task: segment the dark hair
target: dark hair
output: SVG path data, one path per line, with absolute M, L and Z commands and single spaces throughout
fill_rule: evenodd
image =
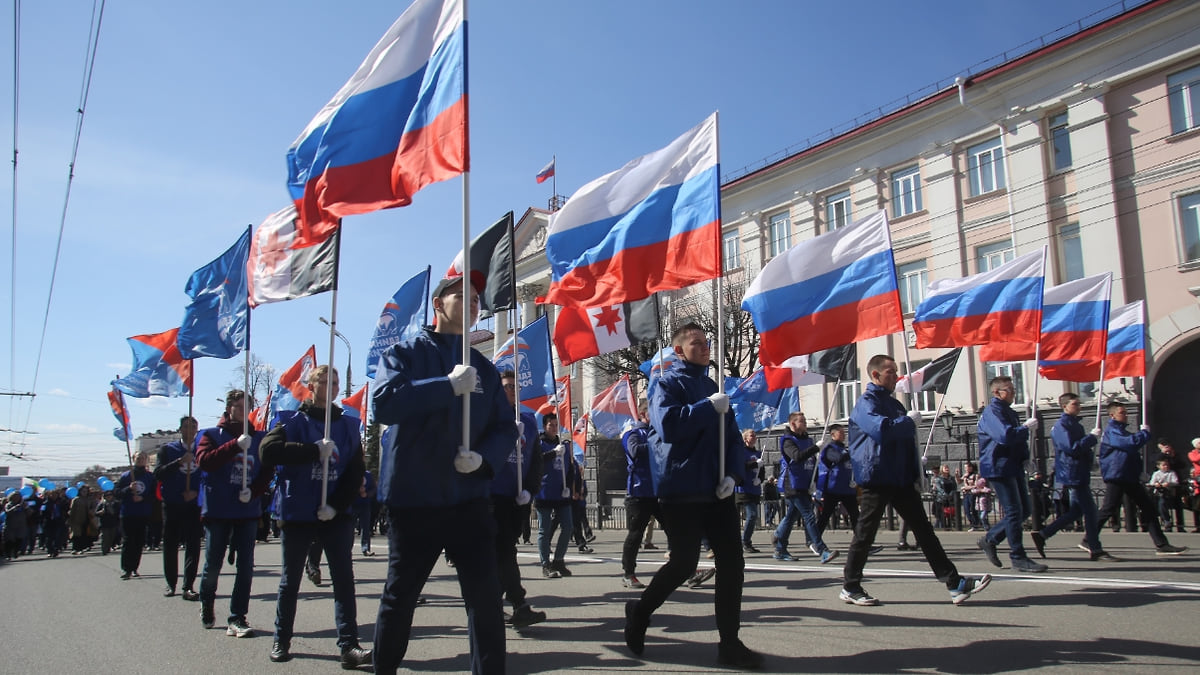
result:
M 500 373 L 500 379 L 515 379 L 515 375 L 514 371 L 510 369 L 506 369 Z
M 1120 409 L 1124 409 L 1125 405 L 1118 401 L 1113 401 L 1108 403 L 1106 407 L 1106 412 L 1111 415 L 1115 410 Z
M 547 428 L 549 422 L 551 421 L 558 422 L 558 418 L 556 413 L 552 412 L 547 413 L 543 416 L 542 423 L 543 431 Z
M 869 378 L 872 377 L 874 372 L 882 370 L 884 366 L 887 362 L 894 362 L 895 360 L 892 356 L 884 354 L 879 354 L 872 357 L 867 364 L 867 373 Z
M 707 331 L 701 326 L 695 322 L 690 321 L 677 328 L 672 334 L 672 345 L 676 345 L 677 341 L 686 333 L 693 331 L 698 331 L 707 336 Z
M 845 426 L 841 424 L 833 424 L 829 426 L 828 430 L 830 434 L 841 431 L 845 431 Z
M 181 427 L 189 421 L 194 424 L 199 424 L 193 416 L 185 415 L 180 418 L 179 425 Z
M 1060 407 L 1065 407 L 1068 402 L 1075 400 L 1079 400 L 1080 397 L 1074 393 L 1068 392 L 1061 395 L 1058 400 Z
M 998 385 L 1011 384 L 1013 383 L 1013 379 L 1009 376 L 1000 375 L 993 378 L 989 381 L 989 392 L 994 392 Z

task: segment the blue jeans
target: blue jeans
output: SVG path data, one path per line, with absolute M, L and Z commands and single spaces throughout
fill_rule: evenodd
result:
M 785 515 L 781 520 L 775 532 L 776 543 L 775 548 L 776 552 L 786 552 L 791 531 L 798 514 L 801 517 L 808 539 L 816 548 L 819 553 L 828 550 L 817 528 L 817 523 L 813 508 L 812 496 L 806 492 L 801 492 L 786 497 L 788 507 Z
M 1093 553 L 1103 550 L 1098 537 L 1098 514 L 1094 499 L 1088 486 L 1063 486 L 1068 493 L 1070 507 L 1052 522 L 1042 529 L 1041 533 L 1044 538 L 1048 539 L 1065 527 L 1073 523 L 1082 516 L 1084 520 L 1085 534 L 1085 541 Z
M 364 504 L 355 507 L 355 514 L 360 532 L 361 551 L 365 552 L 371 550 L 372 524 L 372 503 L 369 501 Z
M 472 674 L 503 672 L 505 668 L 505 632 L 495 546 L 497 528 L 488 500 L 480 499 L 453 506 L 422 508 L 389 508 L 391 526 L 388 531 L 388 571 L 376 622 L 374 646 L 374 667 L 377 674 L 395 673 L 407 653 L 415 610 L 421 590 L 444 549 L 454 562 L 466 610 Z M 418 670 L 444 664 L 440 661 L 431 660 L 415 666 Z
M 757 522 L 759 518 L 759 502 L 746 502 L 742 505 L 744 516 L 744 526 L 742 536 L 742 542 L 744 546 L 752 546 L 752 536 L 756 528 Z
M 358 632 L 354 580 L 351 560 L 354 532 L 352 517 L 340 515 L 329 521 L 301 522 L 289 521 L 283 526 L 280 539 L 282 552 L 282 570 L 278 592 L 274 640 L 289 645 L 292 637 L 299 587 L 311 544 L 318 541 L 324 550 L 333 587 L 335 620 L 337 627 L 339 649 L 358 645 Z
M 995 492 L 997 501 L 1005 515 L 985 534 L 985 540 L 992 545 L 998 545 L 1007 539 L 1010 547 L 1010 559 L 1015 560 L 1027 558 L 1022 541 L 1022 524 L 1031 511 L 1031 505 L 1027 482 L 1022 478 L 1014 477 L 989 478 L 988 482 Z
M 538 546 L 541 563 L 545 567 L 551 564 L 551 560 L 556 563 L 562 563 L 569 546 L 573 528 L 572 506 L 571 502 L 563 502 L 556 505 L 536 505 L 539 523 Z M 550 556 L 550 542 L 553 536 L 556 523 L 561 529 L 552 560 Z
M 254 550 L 257 520 L 208 519 L 203 522 L 206 535 L 205 556 L 199 591 L 202 604 L 210 608 L 214 603 L 220 573 L 224 562 L 227 545 L 235 554 L 236 573 L 230 601 L 230 612 L 228 620 L 245 619 L 248 611 L 254 567 Z

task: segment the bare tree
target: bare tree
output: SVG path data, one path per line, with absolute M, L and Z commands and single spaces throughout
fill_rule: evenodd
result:
M 738 272 L 726 277 L 723 284 L 722 305 L 725 330 L 723 347 L 724 351 L 726 374 L 735 377 L 744 377 L 752 372 L 758 360 L 760 338 L 749 314 L 741 309 L 741 300 L 745 294 L 747 283 Z M 715 338 L 717 334 L 717 314 L 712 292 L 704 293 L 692 293 L 674 303 L 671 313 L 675 327 L 693 321 Z
M 275 377 L 275 368 L 270 364 L 263 361 L 251 352 L 249 360 L 249 392 L 255 405 L 261 404 L 265 400 L 268 393 L 273 388 Z M 246 364 L 244 358 L 239 360 L 234 370 L 235 381 L 227 383 L 227 389 L 243 389 L 246 383 Z

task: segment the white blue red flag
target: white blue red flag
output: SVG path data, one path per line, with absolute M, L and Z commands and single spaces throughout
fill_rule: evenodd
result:
M 1041 361 L 1099 360 L 1105 354 L 1109 317 L 1109 301 L 1111 286 L 1111 273 L 1106 272 L 1045 289 L 1042 306 L 1040 345 L 1040 353 L 1035 344 L 1009 341 L 988 343 L 980 348 L 980 359 L 986 361 L 1032 360 L 1036 356 Z
M 1146 373 L 1146 333 L 1144 300 L 1110 310 L 1103 375 L 1106 380 L 1121 377 L 1144 377 Z M 1101 365 L 1098 359 L 1076 361 L 1054 362 L 1041 361 L 1039 368 L 1040 374 L 1047 379 L 1080 382 L 1096 382 L 1101 378 Z
M 548 326 L 548 319 L 544 315 L 528 325 L 502 345 L 493 358 L 493 362 L 500 373 L 511 369 L 516 375 L 520 393 L 519 400 L 521 404 L 536 412 L 557 393 L 553 374 Z M 519 349 L 520 356 L 518 368 L 516 356 Z
M 228 359 L 244 350 L 248 339 L 248 294 L 246 270 L 250 247 L 251 231 L 247 229 L 232 246 L 218 258 L 193 273 L 184 290 L 192 300 L 185 310 L 185 315 L 180 327 L 177 342 L 182 357 L 188 359 L 207 357 Z
M 551 283 L 543 301 L 564 306 L 589 307 L 610 306 L 645 298 L 656 292 L 680 289 L 716 277 L 721 273 L 720 232 L 719 162 L 717 150 L 717 118 L 715 114 L 659 151 L 635 159 L 622 168 L 582 186 L 551 219 L 545 248 L 551 267 Z
M 288 186 L 300 216 L 298 247 L 319 243 L 335 230 L 341 217 L 410 204 L 414 193 L 429 184 L 457 176 L 469 168 L 467 133 L 467 30 L 462 0 L 415 0 L 374 47 L 351 78 L 309 123 L 287 152 Z
M 638 418 L 637 406 L 627 373 L 616 382 L 593 398 L 590 411 L 591 420 L 598 433 L 607 438 L 619 438 L 622 430 L 625 426 Z
M 815 352 L 901 331 L 903 322 L 886 213 L 880 211 L 850 225 L 804 241 L 768 262 L 749 287 L 742 302 L 742 308 L 750 313 L 761 338 L 759 359 L 765 365 L 778 366 L 791 357 Z
M 160 333 L 134 336 L 126 339 L 132 351 L 134 364 L 131 371 L 127 376 L 113 380 L 112 385 L 127 395 L 137 398 L 146 398 L 152 396 L 172 397 L 189 395 L 192 389 L 192 360 L 182 358 L 177 343 L 179 328 Z
M 1044 277 L 1044 251 L 1040 250 L 1017 258 L 986 272 L 965 278 L 938 280 L 930 284 L 926 298 L 917 307 L 912 325 L 918 348 L 971 346 L 1003 341 L 1037 343 L 1040 334 Z
M 536 174 L 535 179 L 538 184 L 542 183 L 555 175 L 556 158 L 552 158 L 551 162 L 544 167 Z
M 419 333 L 426 320 L 427 299 L 429 295 L 430 267 L 405 282 L 385 305 L 377 322 L 376 328 L 369 345 L 366 366 L 366 377 L 374 378 L 379 358 L 384 350 Z

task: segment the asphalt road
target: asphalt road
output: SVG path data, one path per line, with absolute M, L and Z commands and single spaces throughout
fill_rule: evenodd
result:
M 869 562 L 865 587 L 883 603 L 877 607 L 855 607 L 837 600 L 848 532 L 829 532 L 828 543 L 843 555 L 824 567 L 809 555 L 796 562 L 775 562 L 766 552 L 748 556 L 741 636 L 746 645 L 765 654 L 768 672 L 843 673 L 927 672 L 986 673 L 1038 668 L 1063 672 L 1194 672 L 1200 661 L 1200 549 L 1178 557 L 1157 557 L 1147 534 L 1102 534 L 1106 549 L 1125 561 L 1111 564 L 1091 563 L 1075 546 L 1077 534 L 1063 533 L 1048 543 L 1048 574 L 1025 575 L 991 567 L 975 546 L 976 533 L 942 533 L 942 541 L 963 574 L 993 573 L 992 586 L 960 607 L 952 605 L 944 587 L 933 579 L 919 552 L 884 551 Z M 119 555 L 32 557 L 0 565 L 0 671 L 11 673 L 123 673 L 338 672 L 331 589 L 303 582 L 290 664 L 273 664 L 268 660 L 279 571 L 279 544 L 259 544 L 249 622 L 259 633 L 247 639 L 228 638 L 220 627 L 227 608 L 227 594 L 217 597 L 218 629 L 201 628 L 198 604 L 162 596 L 160 553 L 146 553 L 139 580 L 119 581 Z M 621 586 L 619 560 L 622 532 L 599 531 L 594 554 L 567 557 L 575 576 L 558 580 L 542 579 L 534 546 L 519 547 L 530 600 L 551 618 L 521 634 L 508 630 L 508 669 L 510 673 L 597 672 L 715 672 L 717 668 L 711 582 L 699 590 L 679 589 L 653 618 L 643 659 L 633 657 L 623 644 L 623 602 L 636 593 Z M 424 591 L 429 603 L 418 609 L 406 666 L 414 672 L 462 672 L 468 668 L 465 618 L 453 569 L 439 563 Z M 386 562 L 386 540 L 375 537 L 376 558 L 355 557 L 359 621 L 364 646 L 370 646 Z M 646 582 L 663 559 L 661 551 L 643 551 L 638 573 Z M 1200 534 L 1174 534 L 1172 543 L 1200 548 Z M 228 593 L 233 577 L 226 567 L 218 593 Z M 894 533 L 884 533 L 883 543 L 893 543 Z

